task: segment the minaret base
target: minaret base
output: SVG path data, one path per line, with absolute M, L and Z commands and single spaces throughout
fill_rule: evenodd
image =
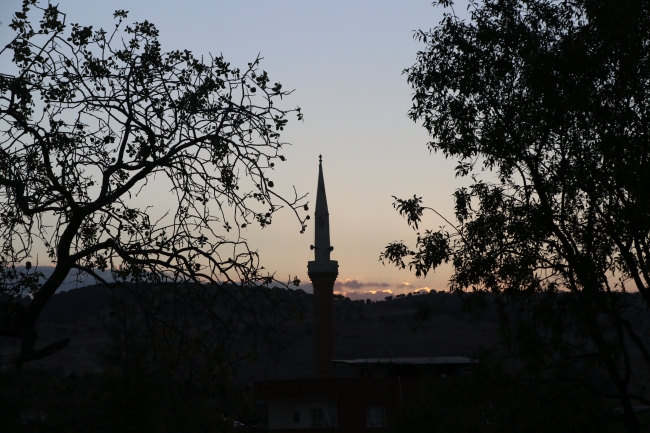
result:
M 332 364 L 331 360 L 334 359 L 334 321 L 333 298 L 333 287 L 338 275 L 338 265 L 337 261 L 319 262 L 310 261 L 308 264 L 308 275 L 312 282 L 314 293 L 314 336 L 315 346 L 314 373 L 316 378 L 325 378 L 332 377 Z

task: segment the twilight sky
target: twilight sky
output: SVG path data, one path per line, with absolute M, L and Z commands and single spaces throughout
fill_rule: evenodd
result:
M 393 194 L 404 199 L 415 194 L 451 220 L 453 206 L 451 194 L 462 182 L 454 177 L 454 162 L 428 152 L 426 130 L 406 118 L 412 93 L 401 70 L 414 63 L 417 51 L 424 47 L 412 38 L 413 30 L 434 28 L 442 16 L 442 9 L 431 7 L 431 0 L 379 0 L 329 1 L 283 0 L 268 1 L 166 0 L 58 0 L 60 10 L 67 14 L 67 22 L 109 29 L 113 26 L 112 14 L 117 9 L 129 10 L 128 22 L 149 20 L 158 27 L 163 50 L 188 49 L 196 54 L 221 53 L 232 65 L 244 67 L 259 54 L 264 58 L 261 65 L 273 82 L 278 81 L 286 88 L 295 89 L 285 108 L 300 106 L 305 114 L 304 123 L 291 119 L 282 138 L 292 144 L 284 152 L 288 162 L 277 164 L 272 178 L 278 192 L 290 193 L 294 184 L 300 193 L 309 193 L 312 206 L 315 199 L 318 168 L 318 154 L 322 154 L 329 209 L 333 258 L 339 261 L 340 282 L 335 289 L 354 298 L 383 298 L 385 294 L 369 295 L 368 291 L 408 292 L 423 287 L 444 290 L 451 270 L 442 268 L 425 279 L 418 279 L 407 271 L 382 266 L 377 257 L 389 241 L 404 240 L 412 245 L 415 234 L 391 207 Z M 313 226 L 300 236 L 300 225 L 285 211 L 266 229 L 250 226 L 245 234 L 252 247 L 259 250 L 264 265 L 282 279 L 295 275 L 307 283 L 306 265 L 312 256 L 309 246 L 313 240 Z M 11 15 L 20 8 L 21 0 L 3 0 L 0 4 L 0 43 L 6 44 L 11 34 L 7 28 Z M 429 215 L 426 226 L 434 228 L 444 224 L 439 218 Z M 163 196 L 157 196 L 158 206 L 164 202 Z

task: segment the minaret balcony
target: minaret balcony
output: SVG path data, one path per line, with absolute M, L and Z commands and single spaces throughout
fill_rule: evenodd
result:
M 308 275 L 317 274 L 331 274 L 338 275 L 338 261 L 330 260 L 319 260 L 315 261 L 308 261 Z

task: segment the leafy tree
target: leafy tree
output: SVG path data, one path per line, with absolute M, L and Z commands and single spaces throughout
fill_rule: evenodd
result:
M 0 405 L 3 423 L 10 431 L 97 432 L 117 432 L 134 431 L 215 432 L 242 431 L 240 421 L 253 411 L 248 393 L 238 387 L 232 375 L 225 372 L 230 366 L 219 341 L 214 344 L 214 332 L 193 332 L 186 328 L 180 333 L 181 327 L 160 315 L 143 314 L 140 305 L 144 297 L 136 295 L 135 284 L 117 286 L 110 290 L 112 316 L 104 318 L 104 327 L 110 342 L 102 351 L 103 368 L 101 372 L 64 372 L 62 368 L 46 369 L 27 364 L 20 372 L 10 368 L 0 370 Z M 167 326 L 160 332 L 152 332 L 145 322 L 158 317 L 157 327 Z M 156 291 L 145 285 L 146 292 Z
M 88 415 L 94 414 L 105 420 L 101 423 L 107 431 L 133 431 L 224 432 L 235 430 L 235 423 L 244 420 L 252 411 L 252 403 L 247 392 L 236 383 L 229 357 L 223 340 L 215 329 L 199 323 L 212 318 L 202 307 L 188 313 L 188 303 L 196 303 L 196 296 L 185 296 L 190 302 L 174 299 L 168 304 L 175 313 L 169 314 L 159 311 L 154 315 L 149 311 L 161 304 L 154 299 L 168 298 L 181 292 L 188 294 L 189 290 L 163 290 L 146 286 L 122 285 L 111 290 L 113 314 L 105 323 L 107 333 L 111 338 L 111 344 L 103 353 L 104 367 L 99 385 L 95 390 L 103 398 Z
M 379 259 L 403 268 L 407 266 L 420 276 L 450 260 L 455 268 L 450 283 L 452 290 L 490 293 L 502 311 L 502 323 L 512 350 L 527 367 L 544 368 L 572 363 L 592 363 L 606 374 L 599 385 L 582 382 L 584 386 L 620 402 L 626 431 L 639 431 L 634 404 L 649 404 L 645 382 L 650 364 L 646 312 L 650 304 L 650 149 L 649 135 L 650 115 L 650 4 L 640 1 L 579 0 L 570 2 L 550 0 L 489 0 L 469 3 L 467 20 L 456 15 L 451 1 L 439 1 L 450 10 L 435 29 L 416 32 L 416 38 L 425 44 L 414 65 L 405 71 L 414 91 L 410 118 L 422 122 L 431 137 L 430 150 L 458 160 L 457 176 L 471 176 L 472 185 L 454 192 L 456 221 L 440 229 L 420 232 L 413 250 L 400 241 L 389 244 Z M 416 230 L 426 209 L 418 196 L 395 200 L 396 208 Z
M 286 110 L 279 107 L 280 100 L 290 93 L 259 69 L 260 57 L 239 70 L 221 57 L 196 58 L 190 51 L 162 52 L 156 27 L 147 21 L 123 26 L 127 11 L 115 11 L 116 26 L 109 31 L 67 22 L 64 14 L 54 5 L 39 6 L 35 0 L 25 0 L 21 11 L 15 13 L 9 25 L 16 35 L 0 52 L 1 56 L 10 56 L 15 70 L 0 74 L 0 279 L 0 335 L 20 339 L 21 349 L 15 360 L 15 366 L 47 356 L 68 345 L 67 339 L 37 349 L 34 325 L 44 306 L 70 273 L 85 273 L 106 284 L 99 271 L 111 269 L 118 279 L 153 282 L 190 281 L 203 283 L 204 290 L 233 297 L 233 291 L 223 291 L 224 283 L 238 285 L 237 300 L 245 304 L 248 292 L 273 281 L 273 276 L 263 271 L 257 254 L 241 236 L 241 229 L 253 223 L 268 227 L 274 214 L 283 207 L 293 210 L 304 232 L 305 218 L 299 212 L 304 205 L 302 197 L 284 198 L 273 191 L 274 184 L 268 175 L 277 160 L 284 161 L 280 134 L 292 112 L 301 118 L 300 109 Z M 137 202 L 155 184 L 169 185 L 168 214 L 157 220 Z M 28 262 L 17 268 L 43 245 L 55 269 L 47 278 Z M 240 310 L 234 309 L 229 317 L 215 319 L 227 324 Z M 37 24 L 29 18 L 34 11 L 42 14 Z
M 566 383 L 561 383 L 542 377 L 521 377 L 515 381 L 498 366 L 487 360 L 465 374 L 443 378 L 435 377 L 425 379 L 423 397 L 420 403 L 409 410 L 401 424 L 396 430 L 402 432 L 420 432 L 424 431 L 440 433 L 501 432 L 593 432 L 612 433 L 618 430 L 613 422 L 615 417 L 606 400 L 582 388 Z

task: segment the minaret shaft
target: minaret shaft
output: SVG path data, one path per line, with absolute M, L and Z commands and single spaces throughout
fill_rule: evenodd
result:
M 319 173 L 315 212 L 315 220 L 314 261 L 308 262 L 308 274 L 312 282 L 314 293 L 314 330 L 315 348 L 314 371 L 316 377 L 326 378 L 332 376 L 332 360 L 334 356 L 334 336 L 333 287 L 338 275 L 338 262 L 329 259 L 331 250 L 329 227 L 329 217 L 321 162 L 319 166 Z

